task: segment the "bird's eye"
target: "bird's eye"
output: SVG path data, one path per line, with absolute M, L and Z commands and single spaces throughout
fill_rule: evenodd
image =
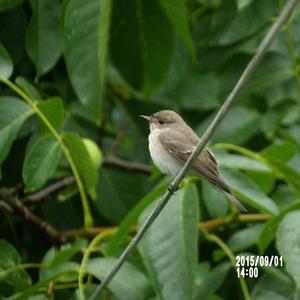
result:
M 163 124 L 164 122 L 165 121 L 159 120 L 159 124 Z

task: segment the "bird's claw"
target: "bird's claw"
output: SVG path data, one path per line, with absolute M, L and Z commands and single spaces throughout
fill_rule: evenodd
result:
M 178 191 L 179 187 L 176 187 L 171 184 L 168 188 L 169 193 L 174 194 L 175 194 L 176 191 Z

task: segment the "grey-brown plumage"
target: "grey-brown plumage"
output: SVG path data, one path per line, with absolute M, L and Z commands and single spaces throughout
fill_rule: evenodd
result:
M 196 134 L 184 121 L 176 112 L 169 110 L 164 110 L 158 112 L 151 116 L 141 116 L 148 120 L 150 124 L 149 147 L 150 153 L 153 160 L 157 167 L 164 173 L 176 175 L 185 163 L 199 142 L 199 138 Z M 218 169 L 218 165 L 216 159 L 206 146 L 194 162 L 191 169 L 191 174 L 200 175 L 226 194 L 230 201 L 241 211 L 247 211 L 237 198 L 233 195 L 228 186 L 221 177 Z

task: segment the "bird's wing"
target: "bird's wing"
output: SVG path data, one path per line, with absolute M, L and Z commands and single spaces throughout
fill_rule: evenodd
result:
M 187 162 L 186 161 L 194 150 L 200 139 L 192 132 L 183 131 L 177 130 L 169 130 L 164 132 L 159 135 L 160 141 L 163 146 L 165 150 L 172 154 L 175 158 L 183 163 Z M 219 188 L 224 191 L 230 192 L 230 190 L 226 183 L 221 178 L 219 173 L 216 159 L 206 146 L 200 154 L 193 164 L 193 169 Z
M 178 130 L 163 130 L 159 135 L 159 139 L 165 150 L 174 155 L 177 159 L 185 161 L 186 159 L 186 155 L 189 156 L 195 148 L 199 140 L 197 136 L 192 134 L 188 131 Z
M 193 131 L 189 131 L 191 132 L 176 130 L 178 131 L 171 130 L 163 131 L 159 136 L 160 141 L 166 151 L 167 151 L 184 164 L 197 146 L 199 139 Z M 231 192 L 227 184 L 224 182 L 219 173 L 218 166 L 217 162 L 214 156 L 206 146 L 200 154 L 193 164 L 193 170 L 200 174 L 219 189 L 225 192 L 226 195 L 233 204 L 241 211 L 246 211 L 245 207 L 241 203 Z

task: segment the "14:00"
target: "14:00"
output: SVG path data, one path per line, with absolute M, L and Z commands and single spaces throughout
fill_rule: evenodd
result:
M 243 277 L 243 278 L 247 277 L 252 278 L 258 278 L 258 267 L 238 267 L 237 270 L 237 274 L 238 278 Z

